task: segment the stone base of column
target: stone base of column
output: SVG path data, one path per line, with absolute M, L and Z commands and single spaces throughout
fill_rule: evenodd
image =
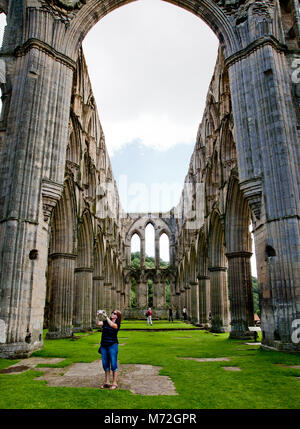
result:
M 38 341 L 30 345 L 29 343 L 23 342 L 7 344 L 1 344 L 0 347 L 0 358 L 11 359 L 21 359 L 30 357 L 30 356 L 33 352 L 43 348 L 43 341 Z
M 52 331 L 48 331 L 46 335 L 46 339 L 54 339 L 71 338 L 73 335 L 73 331 L 72 329 L 68 329 L 66 330 Z
M 230 326 L 222 324 L 222 320 L 219 320 L 218 318 L 212 319 L 211 327 L 210 331 L 214 333 L 221 333 L 230 332 Z
M 291 352 L 296 353 L 294 352 L 300 353 L 300 343 L 298 344 L 289 343 L 285 343 L 278 341 L 274 341 L 273 345 L 272 346 L 261 343 L 261 348 L 265 350 L 278 351 L 289 352 Z
M 233 339 L 248 340 L 253 339 L 253 332 L 249 331 L 231 331 L 229 337 L 229 338 Z
M 80 327 L 73 327 L 72 332 L 75 333 L 86 333 L 91 332 L 93 331 L 92 327 L 86 327 L 82 326 Z

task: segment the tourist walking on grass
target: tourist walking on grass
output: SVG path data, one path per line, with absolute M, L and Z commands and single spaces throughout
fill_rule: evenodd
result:
M 151 327 L 152 325 L 152 312 L 151 308 L 149 308 L 146 314 L 147 320 L 147 326 L 148 326 L 150 322 Z
M 185 306 L 182 311 L 184 320 L 185 322 L 187 319 L 187 310 Z
M 173 312 L 172 307 L 169 307 L 169 323 L 171 320 L 173 324 Z
M 117 380 L 118 374 L 118 340 L 117 335 L 120 328 L 121 320 L 122 316 L 120 311 L 114 310 L 111 314 L 110 319 L 107 315 L 105 311 L 103 311 L 102 316 L 104 320 L 102 321 L 99 320 L 100 313 L 97 311 L 96 321 L 96 325 L 102 328 L 102 332 L 101 345 L 99 349 L 99 353 L 101 353 L 102 358 L 102 362 L 103 368 L 105 372 L 105 383 L 100 387 L 103 389 L 114 389 L 118 388 Z M 110 377 L 112 371 L 113 377 L 113 381 L 110 385 Z

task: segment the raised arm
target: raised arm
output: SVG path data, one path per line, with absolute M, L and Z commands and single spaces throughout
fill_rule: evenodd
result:
M 118 329 L 118 325 L 116 323 L 112 322 L 110 318 L 108 317 L 106 313 L 103 313 L 103 315 L 105 318 L 105 319 L 109 325 L 111 327 L 115 329 Z
M 99 316 L 97 312 L 96 319 L 96 326 L 102 327 L 103 325 L 103 321 L 100 321 L 99 318 Z

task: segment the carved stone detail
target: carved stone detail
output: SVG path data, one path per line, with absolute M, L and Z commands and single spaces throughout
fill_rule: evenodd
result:
M 262 192 L 262 187 L 261 178 L 256 178 L 258 179 L 254 179 L 240 183 L 240 187 L 242 191 L 244 196 L 247 200 L 251 209 L 251 210 L 255 215 L 256 219 L 259 220 L 261 215 Z
M 43 210 L 45 223 L 46 221 L 47 223 L 49 219 L 53 210 L 60 198 L 63 190 L 63 185 L 47 180 L 43 180 L 42 187 Z

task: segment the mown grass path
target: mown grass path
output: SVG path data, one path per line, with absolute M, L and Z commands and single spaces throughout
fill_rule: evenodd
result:
M 124 322 L 118 335 L 120 344 L 125 343 L 119 350 L 119 360 L 121 364 L 146 364 L 163 367 L 159 374 L 169 376 L 175 385 L 178 396 L 146 396 L 133 394 L 129 391 L 121 390 L 110 391 L 88 388 L 53 387 L 47 386 L 46 382 L 33 379 L 42 374 L 34 369 L 18 375 L 0 374 L 0 409 L 190 409 L 300 409 L 300 369 L 290 368 L 286 366 L 300 365 L 300 355 L 266 351 L 255 345 L 247 346 L 244 341 L 230 340 L 227 334 L 214 334 L 198 330 L 181 331 L 177 329 L 190 327 L 180 322 L 174 323 L 172 330 L 158 332 L 154 331 L 122 331 L 122 328 L 144 329 L 146 325 L 144 321 L 138 322 Z M 95 332 L 89 336 L 77 335 L 77 339 L 45 340 L 44 348 L 32 356 L 66 358 L 56 367 L 64 367 L 76 362 L 92 362 L 101 357 L 97 353 L 101 332 Z M 191 360 L 178 359 L 182 357 L 206 358 L 229 357 L 231 362 L 222 361 L 199 362 Z M 0 369 L 6 368 L 17 362 L 10 360 L 0 360 Z M 169 322 L 155 322 L 153 328 L 169 327 Z M 241 371 L 224 371 L 223 366 L 239 367 Z

